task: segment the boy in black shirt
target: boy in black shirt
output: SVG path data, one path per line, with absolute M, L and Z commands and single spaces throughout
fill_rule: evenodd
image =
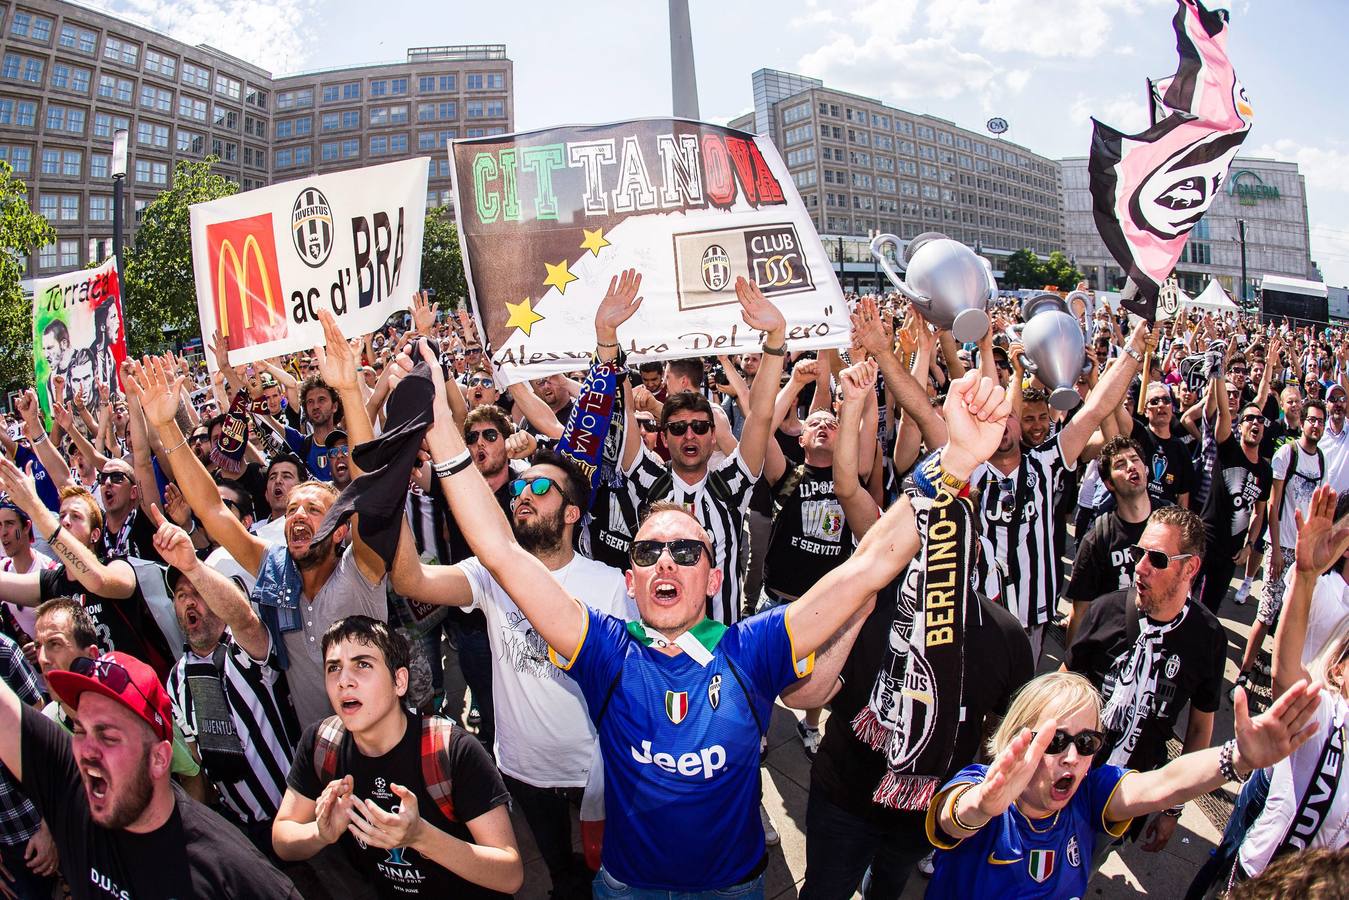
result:
M 328 697 L 339 714 L 311 725 L 302 736 L 273 829 L 274 847 L 282 859 L 304 860 L 339 840 L 351 861 L 383 898 L 428 897 L 499 897 L 519 889 L 524 873 L 506 806 L 509 794 L 487 752 L 473 736 L 442 719 L 426 721 L 403 708 L 400 700 L 407 690 L 410 649 L 406 639 L 383 623 L 364 616 L 349 616 L 331 626 L 322 641 Z M 426 775 L 435 772 L 435 784 Z
M 1216 612 L 1224 599 L 1237 566 L 1245 564 L 1254 543 L 1262 532 L 1272 485 L 1272 470 L 1269 460 L 1261 458 L 1259 450 L 1266 422 L 1259 408 L 1249 405 L 1241 407 L 1236 428 L 1232 423 L 1227 404 L 1219 402 L 1215 438 L 1217 445 L 1217 459 L 1211 485 L 1202 513 L 1208 547 L 1201 573 L 1203 580 L 1200 595 L 1202 603 L 1211 611 Z

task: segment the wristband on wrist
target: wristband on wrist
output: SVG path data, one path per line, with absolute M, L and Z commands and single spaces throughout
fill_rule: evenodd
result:
M 447 461 L 432 463 L 432 470 L 436 477 L 449 477 L 468 468 L 471 464 L 472 458 L 470 452 L 466 449 L 458 455 Z
M 1163 810 L 1163 814 L 1169 817 L 1178 819 L 1182 814 L 1183 810 L 1183 806 L 1178 806 Z
M 765 344 L 761 347 L 761 351 L 763 354 L 776 356 L 780 357 L 785 355 L 785 340 L 784 343 L 776 347 L 770 347 Z
M 30 443 L 35 446 L 48 440 L 49 436 L 46 431 L 42 431 L 37 437 L 30 439 Z
M 1244 777 L 1236 771 L 1234 760 L 1237 747 L 1235 737 L 1225 742 L 1220 750 L 1219 763 L 1220 773 L 1226 780 L 1244 784 L 1250 777 L 1250 771 Z
M 968 832 L 978 832 L 983 826 L 972 826 L 965 823 L 960 819 L 958 812 L 958 804 L 963 795 L 973 788 L 974 784 L 969 784 L 954 794 L 950 802 L 948 811 L 951 819 L 958 829 Z

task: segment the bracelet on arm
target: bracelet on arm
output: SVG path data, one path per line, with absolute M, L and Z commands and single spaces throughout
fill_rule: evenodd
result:
M 436 477 L 441 478 L 451 476 L 466 469 L 471 465 L 472 459 L 470 452 L 466 449 L 460 454 L 447 461 L 432 463 L 432 471 Z
M 49 435 L 46 431 L 42 431 L 38 437 L 30 439 L 30 443 L 35 446 L 49 440 Z
M 970 784 L 958 791 L 953 795 L 948 809 L 952 822 L 961 830 L 967 832 L 977 832 L 984 826 L 971 826 L 963 822 L 958 815 L 958 804 L 963 795 L 974 787 L 974 784 Z
M 597 341 L 597 346 L 602 348 L 611 349 L 616 349 L 620 346 L 617 342 L 609 343 Z
M 776 347 L 770 347 L 765 344 L 761 348 L 762 354 L 777 356 L 781 357 L 785 355 L 786 346 L 784 341 L 784 343 Z
M 168 448 L 163 451 L 165 456 L 172 454 L 175 451 L 185 446 L 188 442 L 188 438 L 184 436 L 184 439 L 178 444 Z
M 1244 777 L 1237 772 L 1234 763 L 1234 759 L 1237 745 L 1234 737 L 1225 742 L 1220 750 L 1219 763 L 1220 773 L 1226 780 L 1244 784 L 1250 777 L 1250 771 Z
M 1163 814 L 1169 817 L 1178 819 L 1182 815 L 1184 807 L 1182 806 L 1176 806 L 1163 810 Z

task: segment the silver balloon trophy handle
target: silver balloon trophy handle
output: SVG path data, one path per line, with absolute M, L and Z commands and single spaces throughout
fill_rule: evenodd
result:
M 884 248 L 888 243 L 894 246 L 897 256 L 903 249 L 900 237 L 889 233 L 883 233 L 874 237 L 870 243 L 870 251 L 880 267 L 897 291 L 922 311 L 928 310 L 930 306 L 930 300 L 917 295 L 909 289 L 903 279 L 893 266 L 889 258 L 884 252 Z
M 1012 344 L 1021 343 L 1022 339 L 1022 331 L 1025 327 L 1024 323 L 1014 323 L 1009 325 L 1004 329 L 1004 333 Z M 1033 376 L 1037 371 L 1037 366 L 1022 352 L 1017 355 L 1024 371 L 1031 373 Z M 1009 361 L 1011 358 L 1009 347 Z

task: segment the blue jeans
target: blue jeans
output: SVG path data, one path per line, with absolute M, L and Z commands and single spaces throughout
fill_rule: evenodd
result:
M 456 624 L 457 633 L 456 640 L 460 669 L 472 695 L 472 703 L 478 707 L 481 718 L 478 737 L 491 753 L 494 743 L 495 730 L 492 685 L 492 659 L 489 639 L 485 629 L 460 627 Z
M 725 888 L 700 891 L 671 891 L 633 887 L 617 880 L 602 867 L 593 882 L 593 897 L 597 900 L 694 900 L 724 898 L 735 900 L 764 900 L 764 873 L 742 883 Z
M 1270 769 L 1255 771 L 1240 791 L 1220 842 L 1197 873 L 1185 895 L 1186 900 L 1199 900 L 1212 892 L 1215 886 L 1225 891 L 1227 878 L 1236 860 L 1238 850 L 1248 831 L 1263 810 L 1267 801 L 1270 784 Z
M 812 785 L 808 800 L 806 827 L 807 834 L 805 878 L 799 900 L 844 900 L 853 896 L 869 869 L 871 874 L 865 900 L 891 900 L 900 896 L 909 877 L 918 862 L 932 850 L 924 829 L 925 812 L 897 814 L 895 825 L 882 826 L 871 823 L 837 806 L 823 796 L 823 791 Z

